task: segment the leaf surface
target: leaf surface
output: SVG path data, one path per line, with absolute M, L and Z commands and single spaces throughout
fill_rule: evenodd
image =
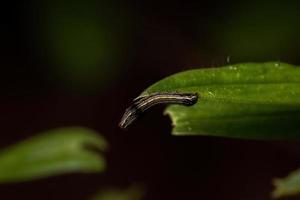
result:
M 274 182 L 275 188 L 272 194 L 273 197 L 276 198 L 286 197 L 289 196 L 300 195 L 300 169 L 297 170 L 291 173 L 286 177 L 281 179 L 275 179 Z
M 146 192 L 144 188 L 145 187 L 143 187 L 139 185 L 132 185 L 127 188 L 123 188 L 123 189 L 113 187 L 109 188 L 104 188 L 91 198 L 91 200 L 140 200 L 144 197 Z
M 48 131 L 9 147 L 0 152 L 0 183 L 17 182 L 52 176 L 53 175 L 75 172 L 82 172 L 86 173 L 93 172 L 102 172 L 105 168 L 105 161 L 102 155 L 92 149 L 103 151 L 107 148 L 107 144 L 103 138 L 93 130 L 79 127 L 72 127 L 68 128 L 62 128 Z
M 250 63 L 238 64 L 216 68 L 199 69 L 186 71 L 172 75 L 152 85 L 141 94 L 140 97 L 146 96 L 154 93 L 169 92 L 197 92 L 199 96 L 199 100 L 195 105 L 188 107 L 177 105 L 172 105 L 168 106 L 165 112 L 170 116 L 174 126 L 173 131 L 173 135 L 204 135 L 254 139 L 289 139 L 300 138 L 300 68 L 288 64 L 276 62 L 268 62 L 266 63 Z

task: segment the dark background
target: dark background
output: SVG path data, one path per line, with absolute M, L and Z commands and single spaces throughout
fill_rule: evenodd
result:
M 172 137 L 169 117 L 162 115 L 163 107 L 155 107 L 126 131 L 121 130 L 116 126 L 125 109 L 137 95 L 148 86 L 162 78 L 177 72 L 193 68 L 222 66 L 231 63 L 244 62 L 281 61 L 299 65 L 300 6 L 298 3 L 269 1 L 181 1 L 177 0 L 169 1 L 146 0 L 134 1 L 79 1 L 58 0 L 41 2 L 33 1 L 9 1 L 2 4 L 0 10 L 1 29 L 0 42 L 1 82 L 0 114 L 1 130 L 0 147 L 4 147 L 48 129 L 76 125 L 84 126 L 95 129 L 105 136 L 110 143 L 111 149 L 106 155 L 108 162 L 108 169 L 106 173 L 89 175 L 77 174 L 67 175 L 18 184 L 0 185 L 0 199 L 87 199 L 100 189 L 107 186 L 126 187 L 134 183 L 144 185 L 147 192 L 145 199 L 224 199 L 263 200 L 270 199 L 273 178 L 285 176 L 291 171 L 300 167 L 300 156 L 299 142 L 287 141 L 253 141 L 207 137 Z

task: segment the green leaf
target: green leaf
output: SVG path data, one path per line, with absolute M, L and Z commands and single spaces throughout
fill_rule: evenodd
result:
M 199 69 L 182 72 L 168 77 L 152 85 L 140 95 L 143 96 L 159 92 L 197 92 L 200 97 L 198 101 L 194 106 L 188 107 L 176 105 L 168 106 L 165 112 L 171 117 L 174 126 L 173 131 L 173 135 L 203 135 L 259 139 L 285 139 L 300 138 L 300 69 L 294 66 L 288 64 L 276 62 L 268 62 L 266 63 L 248 63 L 232 65 L 218 68 Z
M 137 185 L 133 185 L 125 189 L 113 188 L 109 188 L 103 189 L 90 200 L 141 200 L 145 195 L 145 191 L 143 187 Z
M 277 198 L 285 197 L 289 196 L 300 195 L 300 169 L 298 169 L 290 174 L 286 177 L 281 179 L 276 179 L 273 181 L 275 188 L 273 192 L 272 193 L 272 197 Z
M 107 144 L 101 136 L 92 130 L 79 127 L 72 127 L 68 128 L 62 128 L 48 131 L 14 145 L 0 152 L 0 183 L 26 181 L 39 178 L 47 177 L 60 174 L 75 172 L 83 172 L 87 173 L 92 172 L 102 172 L 105 168 L 105 160 L 100 154 L 92 150 L 92 148 L 103 151 L 107 148 Z

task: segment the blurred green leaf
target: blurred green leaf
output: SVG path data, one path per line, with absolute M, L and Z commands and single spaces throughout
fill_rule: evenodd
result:
M 194 106 L 188 107 L 176 105 L 167 106 L 165 113 L 170 115 L 174 125 L 173 134 L 178 135 L 205 135 L 260 139 L 283 139 L 300 138 L 300 69 L 294 66 L 287 64 L 275 62 L 270 62 L 266 63 L 253 63 L 239 64 L 217 68 L 199 69 L 187 71 L 170 76 L 149 87 L 141 96 L 159 92 L 197 92 L 200 97 L 198 101 Z
M 100 89 L 104 88 L 117 78 L 122 70 L 122 63 L 130 57 L 130 48 L 132 44 L 132 33 L 135 19 L 133 10 L 125 3 L 120 2 L 116 3 L 108 0 L 91 0 L 87 1 L 83 0 L 54 0 L 50 1 L 36 1 L 34 6 L 38 8 L 37 17 L 40 19 L 34 32 L 36 32 L 38 54 L 49 61 L 47 76 L 52 83 L 59 86 L 60 88 L 69 90 L 73 92 L 94 92 L 98 93 Z
M 257 60 L 274 59 L 298 56 L 297 51 L 293 50 L 299 46 L 298 36 L 300 33 L 300 27 L 298 24 L 298 11 L 300 8 L 300 4 L 295 1 L 266 1 L 254 0 L 252 1 L 242 1 L 236 2 L 233 6 L 229 4 L 227 8 L 225 8 L 222 16 L 217 15 L 211 24 L 212 28 L 211 34 L 213 38 L 212 43 L 215 43 L 216 50 L 231 55 L 234 60 Z
M 91 200 L 141 200 L 143 197 L 145 192 L 143 188 L 137 185 L 133 185 L 126 189 L 123 189 L 109 188 L 101 190 L 99 193 L 94 196 Z
M 62 128 L 48 131 L 14 145 L 0 152 L 0 183 L 15 182 L 24 181 L 72 172 L 102 172 L 105 168 L 105 160 L 101 155 L 92 149 L 103 151 L 107 148 L 107 144 L 101 136 L 92 130 L 79 127 L 71 127 L 69 128 Z
M 275 179 L 273 183 L 274 183 L 275 188 L 273 192 L 272 193 L 272 197 L 277 198 L 285 197 L 289 196 L 300 195 L 300 169 L 297 170 L 291 173 L 286 177 L 281 179 Z

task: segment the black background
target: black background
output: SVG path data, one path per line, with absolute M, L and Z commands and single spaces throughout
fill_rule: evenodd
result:
M 1 27 L 0 64 L 1 68 L 0 79 L 1 88 L 0 109 L 1 134 L 0 147 L 5 147 L 39 132 L 53 128 L 76 125 L 85 126 L 97 130 L 107 138 L 111 147 L 106 156 L 108 163 L 108 171 L 103 174 L 78 174 L 66 175 L 24 183 L 0 185 L 0 199 L 87 199 L 102 187 L 109 185 L 123 188 L 134 183 L 145 185 L 147 193 L 145 199 L 226 199 L 261 200 L 270 199 L 273 177 L 282 177 L 300 166 L 299 155 L 299 142 L 287 141 L 254 141 L 208 137 L 174 137 L 170 135 L 171 127 L 169 118 L 162 115 L 163 107 L 155 107 L 126 131 L 121 130 L 116 126 L 125 109 L 136 96 L 148 86 L 164 77 L 176 72 L 193 68 L 219 66 L 227 63 L 227 52 L 218 51 L 215 47 L 210 45 L 211 40 L 208 28 L 214 19 L 225 17 L 228 7 L 235 5 L 235 2 L 181 1 L 137 1 L 115 2 L 125 4 L 135 11 L 136 23 L 133 27 L 132 38 L 131 57 L 122 62 L 122 72 L 108 85 L 99 92 L 88 93 L 72 92 L 48 80 L 47 73 L 43 70 L 49 65 L 48 61 L 35 54 L 30 35 L 36 22 L 33 16 L 27 17 L 33 7 L 26 1 L 11 1 L 1 4 Z M 298 65 L 300 60 L 295 57 L 290 58 L 286 56 L 286 61 Z M 202 26 L 196 26 L 198 19 L 202 22 Z M 200 50 L 202 56 L 196 53 Z

